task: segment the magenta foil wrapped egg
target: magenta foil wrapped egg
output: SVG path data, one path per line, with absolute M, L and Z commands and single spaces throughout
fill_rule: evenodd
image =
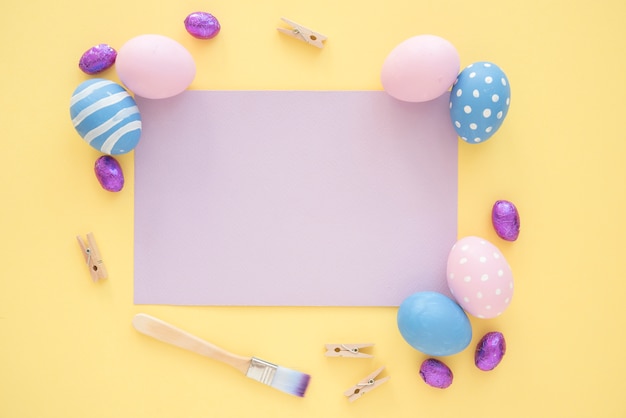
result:
M 425 383 L 433 387 L 444 389 L 450 386 L 453 380 L 453 374 L 450 368 L 442 362 L 433 358 L 428 358 L 421 365 L 419 373 Z
M 105 155 L 98 158 L 95 163 L 94 169 L 96 177 L 103 188 L 108 191 L 115 192 L 122 190 L 124 183 L 124 177 L 121 166 L 117 160 L 109 155 Z
M 101 72 L 111 67 L 115 62 L 117 55 L 117 50 L 106 44 L 99 44 L 84 52 L 79 61 L 79 68 L 85 73 L 91 75 Z
M 483 336 L 477 345 L 475 353 L 475 364 L 480 370 L 487 371 L 493 370 L 501 361 L 506 351 L 506 343 L 503 334 L 499 332 L 489 332 Z
M 205 12 L 194 12 L 187 16 L 184 22 L 187 32 L 194 37 L 200 39 L 211 39 L 218 35 L 221 28 L 219 22 L 212 14 Z
M 516 207 L 512 202 L 505 200 L 497 200 L 492 209 L 492 223 L 497 234 L 501 238 L 508 241 L 514 241 L 518 238 L 520 230 L 520 219 L 518 211 Z

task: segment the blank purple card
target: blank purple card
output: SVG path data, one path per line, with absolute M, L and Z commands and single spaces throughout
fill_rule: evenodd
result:
M 135 196 L 134 299 L 137 304 L 268 306 L 398 306 L 404 298 L 417 291 L 432 290 L 449 295 L 445 277 L 447 255 L 457 238 L 457 136 L 450 122 L 447 94 L 429 103 L 400 102 L 381 91 L 187 91 L 177 96 L 163 100 L 136 99 L 143 119 L 143 136 L 135 151 Z

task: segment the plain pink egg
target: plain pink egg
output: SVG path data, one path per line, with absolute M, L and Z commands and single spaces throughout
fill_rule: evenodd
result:
M 497 247 L 483 238 L 472 236 L 461 239 L 454 245 L 449 254 L 447 262 L 447 281 L 452 294 L 460 306 L 468 313 L 479 318 L 493 318 L 502 314 L 510 304 L 513 296 L 513 275 L 507 260 Z
M 396 46 L 389 54 L 384 61 L 381 74 L 381 80 L 385 91 L 393 97 L 400 100 L 410 102 L 421 102 L 433 100 L 446 92 L 453 84 L 459 72 L 460 66 L 460 58 L 456 49 L 449 41 L 434 35 L 420 35 L 408 39 Z
M 147 34 L 138 36 L 129 40 L 119 49 L 116 61 L 116 71 L 122 83 L 131 91 L 141 97 L 152 99 L 160 99 L 174 96 L 184 91 L 193 81 L 196 71 L 195 63 L 191 54 L 178 42 L 165 36 L 153 34 Z

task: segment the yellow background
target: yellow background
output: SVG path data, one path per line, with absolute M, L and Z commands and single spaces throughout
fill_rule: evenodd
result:
M 626 315 L 622 306 L 626 289 L 625 237 L 626 189 L 624 119 L 626 111 L 625 4 L 623 0 L 432 1 L 246 0 L 205 2 L 188 0 L 30 1 L 4 0 L 0 9 L 0 197 L 0 416 L 9 418 L 44 417 L 465 417 L 626 417 L 625 387 Z M 467 350 L 444 359 L 456 375 L 453 385 L 444 391 L 426 386 L 417 374 L 424 356 L 406 344 L 397 331 L 394 308 L 294 308 L 134 306 L 133 298 L 133 153 L 119 157 L 128 183 L 118 195 L 101 189 L 92 172 L 97 153 L 80 139 L 70 124 L 68 105 L 72 90 L 87 77 L 76 68 L 80 55 L 91 46 L 104 42 L 118 48 L 127 40 L 145 32 L 170 36 L 189 48 L 199 70 L 191 89 L 331 89 L 380 90 L 379 72 L 385 56 L 403 39 L 426 32 L 442 36 L 455 44 L 464 66 L 483 59 L 495 62 L 507 72 L 512 88 L 511 110 L 502 128 L 488 143 L 474 146 L 459 143 L 459 236 L 480 235 L 497 244 L 512 265 L 517 289 L 510 309 L 493 320 L 473 320 L 474 338 Z M 241 354 L 257 356 L 314 376 L 305 399 L 291 397 L 247 379 L 228 367 L 141 336 L 130 326 L 134 313 L 148 312 Z M 522 232 L 517 243 L 499 241 L 490 224 L 490 208 L 497 198 L 515 201 L 522 216 Z M 502 331 L 509 347 L 503 362 L 491 373 L 480 372 L 473 364 L 473 349 L 480 336 L 493 329 Z M 107 281 L 92 283 L 74 237 L 92 231 L 96 236 L 110 276 Z M 207 42 L 195 40 L 184 31 L 183 18 L 197 9 L 212 12 L 223 24 L 219 37 Z M 329 36 L 322 51 L 276 32 L 282 15 Z M 347 402 L 341 392 L 383 364 L 392 380 L 353 404 Z M 324 358 L 324 342 L 375 342 L 373 359 L 363 360 Z M 102 75 L 116 80 L 114 69 Z

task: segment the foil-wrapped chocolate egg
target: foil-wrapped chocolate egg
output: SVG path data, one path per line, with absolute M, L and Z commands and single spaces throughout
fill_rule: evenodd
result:
M 194 37 L 200 39 L 211 39 L 218 35 L 221 28 L 219 22 L 212 14 L 205 12 L 194 12 L 187 16 L 184 22 L 185 27 L 188 33 Z
M 117 55 L 117 51 L 107 44 L 99 44 L 84 52 L 79 61 L 79 68 L 85 73 L 91 75 L 101 72 L 111 67 L 115 62 Z
M 506 351 L 506 343 L 503 334 L 499 332 L 489 332 L 483 336 L 477 345 L 475 353 L 475 364 L 480 370 L 489 371 L 495 368 L 501 361 Z
M 433 387 L 444 389 L 450 386 L 453 380 L 453 373 L 447 365 L 437 359 L 429 358 L 422 363 L 419 373 L 425 383 Z
M 117 160 L 109 155 L 105 155 L 98 158 L 95 163 L 94 169 L 96 177 L 103 188 L 108 191 L 117 192 L 123 188 L 124 184 L 124 177 L 121 166 Z
M 512 202 L 505 200 L 497 200 L 493 206 L 492 211 L 492 223 L 497 234 L 501 238 L 508 241 L 514 241 L 518 238 L 520 230 L 520 219 L 518 211 L 516 207 Z

